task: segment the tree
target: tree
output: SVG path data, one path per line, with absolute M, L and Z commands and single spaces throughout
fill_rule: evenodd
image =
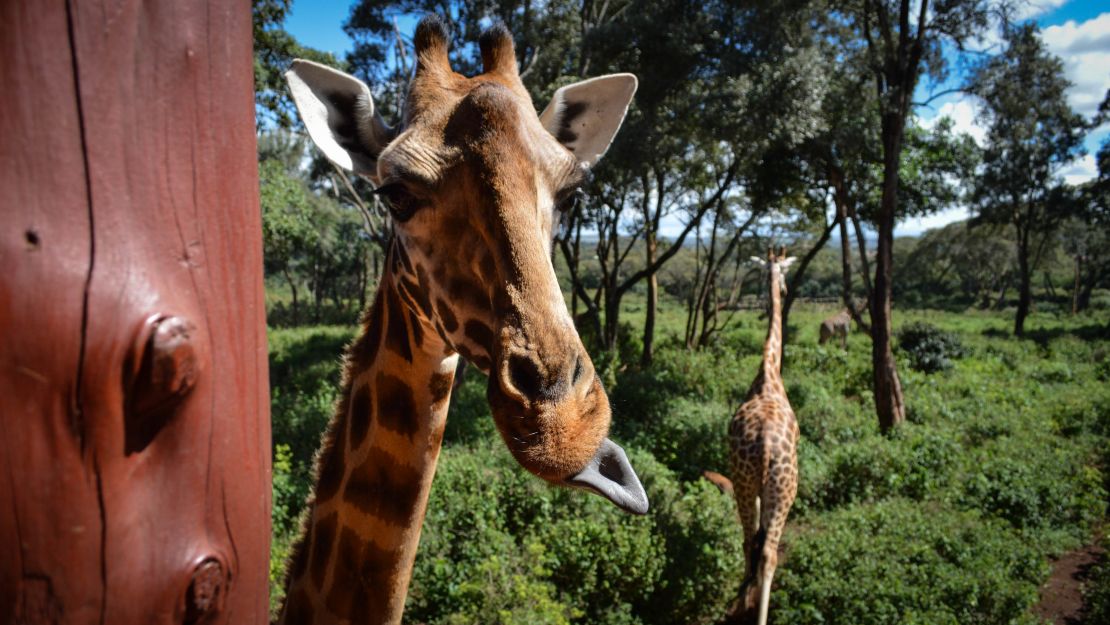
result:
M 291 290 L 292 302 L 292 321 L 294 325 L 299 321 L 298 280 L 295 276 L 297 262 L 318 244 L 318 234 L 313 224 L 313 204 L 310 198 L 311 194 L 302 181 L 289 174 L 281 161 L 270 157 L 259 164 L 260 198 L 262 213 L 264 263 L 267 274 L 276 273 L 282 275 Z
M 834 34 L 842 43 L 842 53 L 849 56 L 862 53 L 873 80 L 876 107 L 879 115 L 882 152 L 881 196 L 874 219 L 878 237 L 875 273 L 871 303 L 873 386 L 879 425 L 886 432 L 905 419 L 904 399 L 892 350 L 891 327 L 894 227 L 898 212 L 900 179 L 906 123 L 914 105 L 913 96 L 923 72 L 927 70 L 933 78 L 944 78 L 946 67 L 943 46 L 949 43 L 958 48 L 985 29 L 993 4 L 991 0 L 952 0 L 941 2 L 926 0 L 833 0 L 830 7 L 834 16 L 844 21 Z
M 304 58 L 342 69 L 343 65 L 332 55 L 300 44 L 296 39 L 281 27 L 292 5 L 293 0 L 253 0 L 254 76 L 255 85 L 256 125 L 259 129 L 274 127 L 291 128 L 300 125 L 299 117 L 294 114 L 294 106 L 288 94 L 284 79 L 284 73 L 294 58 Z
M 1060 169 L 1080 153 L 1087 124 L 1068 104 L 1065 92 L 1071 84 L 1065 77 L 1061 61 L 1046 50 L 1034 23 L 1006 27 L 1005 36 L 1007 47 L 1002 54 L 983 63 L 974 76 L 974 93 L 984 102 L 983 117 L 988 124 L 987 144 L 983 154 L 983 166 L 973 195 L 978 222 L 1011 224 L 1015 230 L 1019 286 L 1019 300 L 1015 317 L 1014 334 L 1022 337 L 1032 301 L 1031 277 L 1055 231 L 1075 204 L 1060 178 Z
M 900 299 L 911 298 L 911 304 L 936 308 L 953 302 L 962 308 L 976 304 L 982 308 L 989 308 L 1003 293 L 1012 280 L 1015 266 L 1014 241 L 1008 226 L 981 225 L 973 228 L 967 220 L 951 223 L 941 228 L 927 231 L 919 238 L 908 256 L 908 260 L 896 269 L 895 282 L 899 287 L 897 293 Z

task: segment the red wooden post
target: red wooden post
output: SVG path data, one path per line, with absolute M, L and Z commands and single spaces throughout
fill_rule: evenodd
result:
M 251 7 L 247 0 L 175 0 L 167 3 L 132 0 L 17 0 L 0 2 L 0 623 L 132 624 L 191 623 L 267 623 L 267 571 L 270 528 L 270 440 L 268 384 L 252 90 Z

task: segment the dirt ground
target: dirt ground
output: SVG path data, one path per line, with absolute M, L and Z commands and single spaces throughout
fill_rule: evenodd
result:
M 1036 615 L 1048 620 L 1055 625 L 1096 625 L 1092 623 L 1086 623 L 1083 617 L 1082 585 L 1089 575 L 1093 565 L 1106 556 L 1097 539 L 1082 548 L 1065 554 L 1053 562 L 1051 575 L 1041 589 L 1041 599 L 1033 610 Z

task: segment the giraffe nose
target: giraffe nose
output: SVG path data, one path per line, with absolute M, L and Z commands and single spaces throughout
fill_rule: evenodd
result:
M 590 366 L 589 360 L 579 352 L 568 358 L 560 358 L 551 363 L 540 360 L 535 353 L 518 353 L 510 354 L 507 360 L 506 375 L 502 376 L 503 384 L 510 393 L 513 389 L 525 400 L 532 402 L 557 402 L 582 385 L 584 380 L 588 380 L 587 373 Z

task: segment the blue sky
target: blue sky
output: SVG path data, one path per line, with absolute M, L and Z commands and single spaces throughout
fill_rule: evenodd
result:
M 353 4 L 351 0 L 295 0 L 292 10 L 285 23 L 286 30 L 296 37 L 298 41 L 305 45 L 341 56 L 351 48 L 351 41 L 341 28 L 348 15 Z
M 1110 86 L 1110 0 L 1036 0 L 1025 4 L 1022 15 L 1039 23 L 1048 48 L 1063 59 L 1068 77 L 1075 85 L 1069 93 L 1072 106 L 1089 118 Z M 353 0 L 296 0 L 286 22 L 286 29 L 303 44 L 341 56 L 351 48 L 351 41 L 342 30 Z M 927 124 L 943 115 L 952 117 L 958 129 L 981 138 L 982 130 L 976 121 L 977 105 L 973 99 L 965 96 L 953 95 L 936 99 L 929 108 L 920 108 L 916 111 Z M 1099 145 L 1110 136 L 1110 125 L 1104 125 L 1089 136 L 1086 143 L 1088 153 L 1063 172 L 1069 182 L 1075 183 L 1090 179 L 1096 173 L 1094 155 Z M 909 220 L 899 225 L 896 232 L 900 235 L 918 234 L 923 231 L 967 216 L 967 209 L 957 208 L 921 219 Z M 980 48 L 998 47 L 995 39 L 981 42 Z M 928 90 L 923 84 L 918 100 L 924 100 Z M 679 228 L 681 224 L 666 224 L 665 230 Z

